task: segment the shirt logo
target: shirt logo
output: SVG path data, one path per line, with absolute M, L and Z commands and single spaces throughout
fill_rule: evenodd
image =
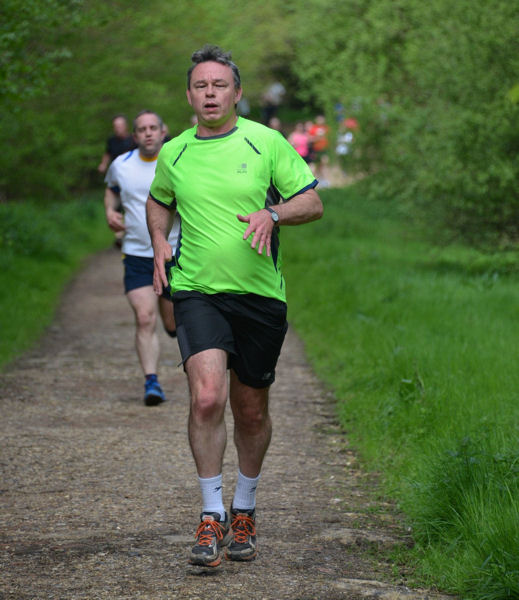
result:
M 242 163 L 242 164 L 238 166 L 236 172 L 239 174 L 246 174 L 247 172 L 247 163 Z

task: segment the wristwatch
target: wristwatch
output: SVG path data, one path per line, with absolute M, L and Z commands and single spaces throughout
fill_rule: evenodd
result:
M 274 223 L 277 224 L 279 221 L 279 217 L 278 213 L 271 208 L 272 207 L 267 206 L 266 209 L 271 213 L 271 217 Z

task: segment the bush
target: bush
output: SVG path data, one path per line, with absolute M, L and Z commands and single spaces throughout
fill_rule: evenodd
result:
M 0 332 L 0 367 L 31 345 L 51 321 L 62 287 L 78 267 L 83 257 L 110 244 L 114 237 L 105 222 L 101 190 L 94 197 L 46 206 L 33 202 L 0 204 Z
M 408 214 L 423 221 L 436 238 L 446 230 L 449 236 L 458 235 L 473 243 L 506 245 L 519 239 L 519 112 L 517 78 L 519 59 L 517 36 L 519 15 L 514 4 L 503 0 L 433 0 L 429 2 L 414 0 L 370 0 L 363 2 L 336 3 L 331 0 L 309 0 L 302 15 L 297 15 L 293 34 L 301 50 L 294 57 L 293 67 L 304 85 L 304 93 L 326 107 L 342 102 L 348 116 L 356 116 L 361 129 L 355 135 L 354 150 L 347 158 L 349 170 L 354 166 L 364 173 L 383 170 L 383 194 L 398 197 Z M 307 24 L 313 22 L 313 36 L 307 37 Z

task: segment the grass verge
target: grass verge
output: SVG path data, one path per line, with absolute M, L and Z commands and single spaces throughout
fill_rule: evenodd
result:
M 491 600 L 519 597 L 519 355 L 519 264 L 517 252 L 487 254 L 462 246 L 436 247 L 421 238 L 398 213 L 395 203 L 370 196 L 366 181 L 345 190 L 324 190 L 325 215 L 321 222 L 282 231 L 290 318 L 305 342 L 307 353 L 319 376 L 335 390 L 339 419 L 369 468 L 383 471 L 386 489 L 398 502 L 410 520 L 417 546 L 404 560 L 419 560 L 417 575 L 424 582 L 469 598 Z
M 98 192 L 66 203 L 42 206 L 35 202 L 13 203 L 0 203 L 0 368 L 31 346 L 51 322 L 64 285 L 77 270 L 84 258 L 95 251 L 108 247 L 114 238 L 105 223 L 103 205 Z

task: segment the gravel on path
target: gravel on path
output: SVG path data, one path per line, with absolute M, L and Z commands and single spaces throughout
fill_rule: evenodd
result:
M 375 476 L 362 472 L 334 418 L 333 399 L 308 367 L 300 339 L 289 329 L 271 394 L 271 408 L 274 432 L 260 482 L 257 513 L 259 556 L 252 563 L 223 562 L 221 567 L 210 571 L 188 566 L 187 556 L 200 513 L 200 493 L 187 439 L 188 391 L 176 342 L 162 333 L 160 378 L 169 402 L 153 408 L 143 406 L 143 380 L 135 355 L 133 317 L 122 292 L 122 267 L 119 253 L 114 248 L 94 256 L 65 291 L 53 325 L 35 348 L 0 373 L 0 471 L 0 599 L 165 599 L 232 598 L 236 599 L 433 598 L 431 592 L 407 590 L 403 581 L 391 580 L 393 572 L 387 551 L 396 545 L 410 542 L 392 506 L 378 500 Z M 237 466 L 232 437 L 232 417 L 227 413 L 228 442 L 224 467 L 225 502 L 231 502 Z

